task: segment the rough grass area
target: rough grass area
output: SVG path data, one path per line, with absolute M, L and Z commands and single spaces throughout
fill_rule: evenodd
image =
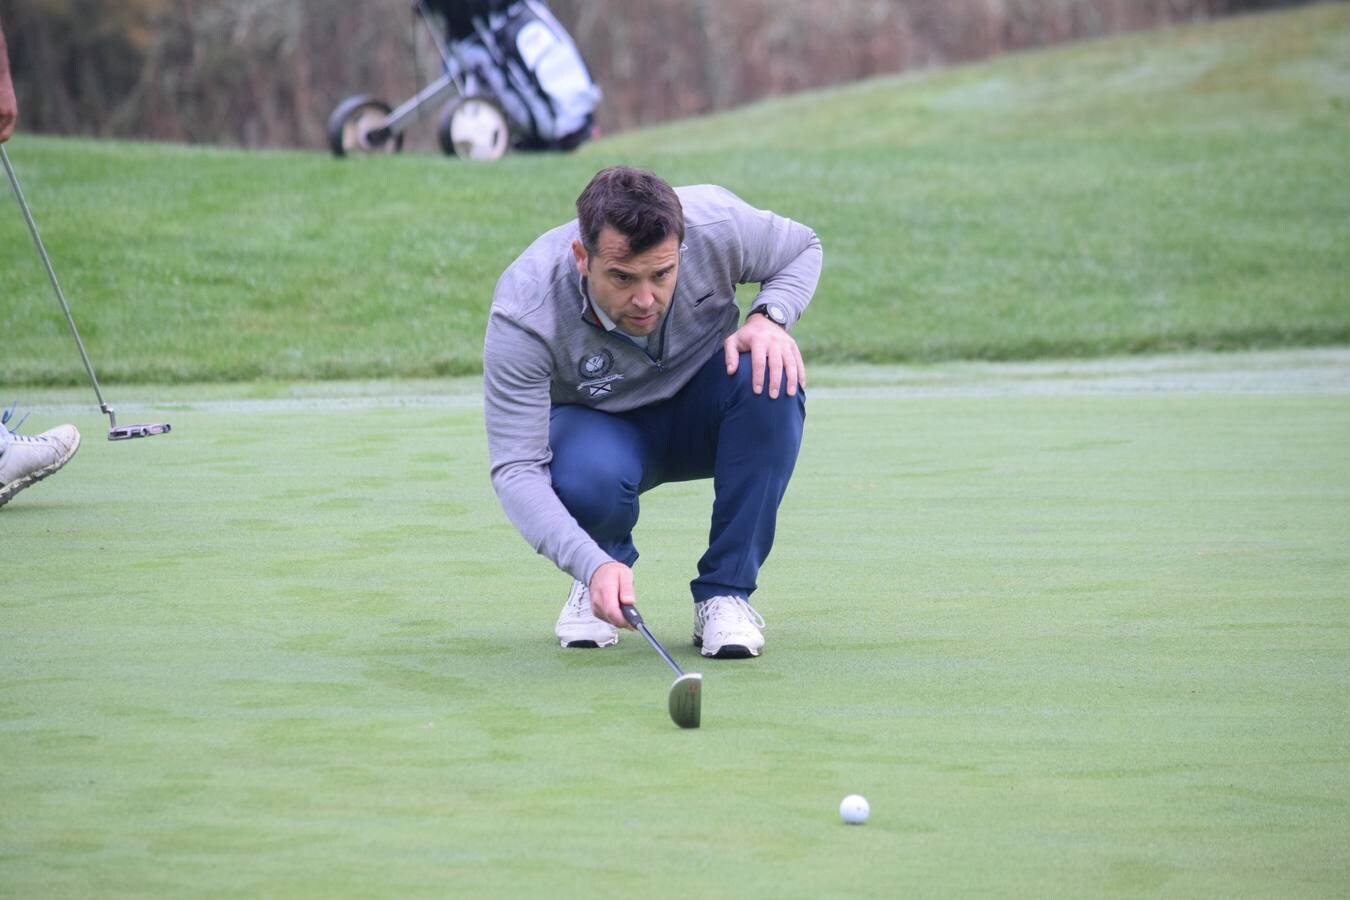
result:
M 46 139 L 22 133 L 8 144 L 100 372 L 108 382 L 437 376 L 477 371 L 485 313 L 496 276 L 537 233 L 571 217 L 574 197 L 597 167 L 618 162 L 648 165 L 678 183 L 712 181 L 818 228 L 827 249 L 827 269 L 815 304 L 797 334 L 814 362 L 997 359 L 1344 343 L 1350 340 L 1350 181 L 1345 178 L 1345 148 L 1350 145 L 1350 6 L 1327 4 L 1009 57 L 994 62 L 791 97 L 732 113 L 603 140 L 572 156 L 515 156 L 493 166 L 470 166 L 433 156 L 335 161 L 316 153 L 258 153 Z M 0 301 L 6 333 L 0 384 L 73 384 L 85 377 L 13 203 L 0 200 Z
M 924 397 L 903 374 L 812 389 L 806 442 L 756 603 L 769 622 L 766 655 L 752 662 L 701 662 L 688 642 L 692 619 L 686 586 L 706 536 L 708 484 L 667 485 L 644 497 L 637 593 L 648 623 L 684 665 L 705 673 L 704 727 L 681 732 L 665 716 L 666 666 L 632 634 L 611 651 L 560 651 L 550 629 L 569 585 L 506 524 L 488 485 L 476 384 L 323 388 L 157 389 L 186 402 L 149 410 L 127 403 L 128 420 L 169 418 L 170 436 L 109 445 L 96 414 L 77 417 L 87 441 L 69 466 L 0 510 L 8 568 L 0 608 L 0 894 L 22 897 L 214 896 L 825 897 L 1345 896 L 1350 860 L 1350 709 L 1347 699 L 1350 562 L 1350 425 L 1346 363 L 1315 356 L 1298 364 L 1338 380 L 1336 393 L 1306 393 L 1294 369 L 1260 357 L 1215 374 L 1193 363 L 1154 374 L 1127 368 L 1135 388 L 1112 394 L 1031 384 L 1048 370 L 982 371 L 984 389 Z M 869 797 L 873 818 L 860 829 L 839 824 L 836 805 L 850 791 Z M 1268 393 L 1194 392 L 1263 368 Z M 35 428 L 59 415 L 38 407 Z M 1110 374 L 1079 369 L 1078 383 Z

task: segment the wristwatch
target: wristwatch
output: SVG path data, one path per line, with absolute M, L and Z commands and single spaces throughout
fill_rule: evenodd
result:
M 778 304 L 772 303 L 764 303 L 753 307 L 748 315 L 761 314 L 776 324 L 785 329 L 788 327 L 788 317 L 784 308 Z

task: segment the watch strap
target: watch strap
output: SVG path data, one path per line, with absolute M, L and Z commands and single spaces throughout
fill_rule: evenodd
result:
M 781 306 L 777 306 L 766 303 L 760 303 L 753 307 L 747 315 L 761 314 L 770 321 L 786 329 L 788 325 L 786 313 Z M 771 310 L 777 309 L 779 315 L 775 316 Z

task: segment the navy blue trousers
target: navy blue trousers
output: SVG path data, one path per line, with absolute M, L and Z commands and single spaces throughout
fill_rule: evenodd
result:
M 553 406 L 550 419 L 551 473 L 554 490 L 579 524 L 610 557 L 631 566 L 639 558 L 632 533 L 639 517 L 639 495 L 660 484 L 712 477 L 715 495 L 708 546 L 690 588 L 697 603 L 724 593 L 748 598 L 755 589 L 758 571 L 773 546 L 778 511 L 798 456 L 805 418 L 805 392 L 789 397 L 781 385 L 778 398 L 769 399 L 767 385 L 759 396 L 752 392 L 749 354 L 742 354 L 736 375 L 727 376 L 721 349 L 672 399 L 623 413 L 608 413 L 573 404 Z

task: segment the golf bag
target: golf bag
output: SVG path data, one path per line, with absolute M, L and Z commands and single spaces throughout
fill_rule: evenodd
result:
M 405 130 L 422 107 L 447 100 L 439 118 L 437 134 L 444 152 L 466 158 L 497 159 L 511 147 L 533 150 L 572 150 L 594 133 L 594 112 L 601 97 L 573 40 L 542 0 L 416 0 L 414 9 L 426 25 L 443 61 L 443 75 L 396 109 L 375 98 L 363 95 L 346 98 L 334 111 L 329 120 L 329 146 L 337 157 L 352 152 L 396 152 L 401 149 Z M 435 27 L 434 15 L 444 20 L 444 34 Z
M 507 3 L 496 0 L 436 0 L 432 5 L 446 17 L 447 33 L 485 92 L 499 101 L 517 136 L 516 145 L 528 149 L 573 149 L 590 137 L 593 126 L 593 114 L 602 96 L 571 37 L 541 0 L 517 0 Z M 467 23 L 473 31 L 461 31 Z

